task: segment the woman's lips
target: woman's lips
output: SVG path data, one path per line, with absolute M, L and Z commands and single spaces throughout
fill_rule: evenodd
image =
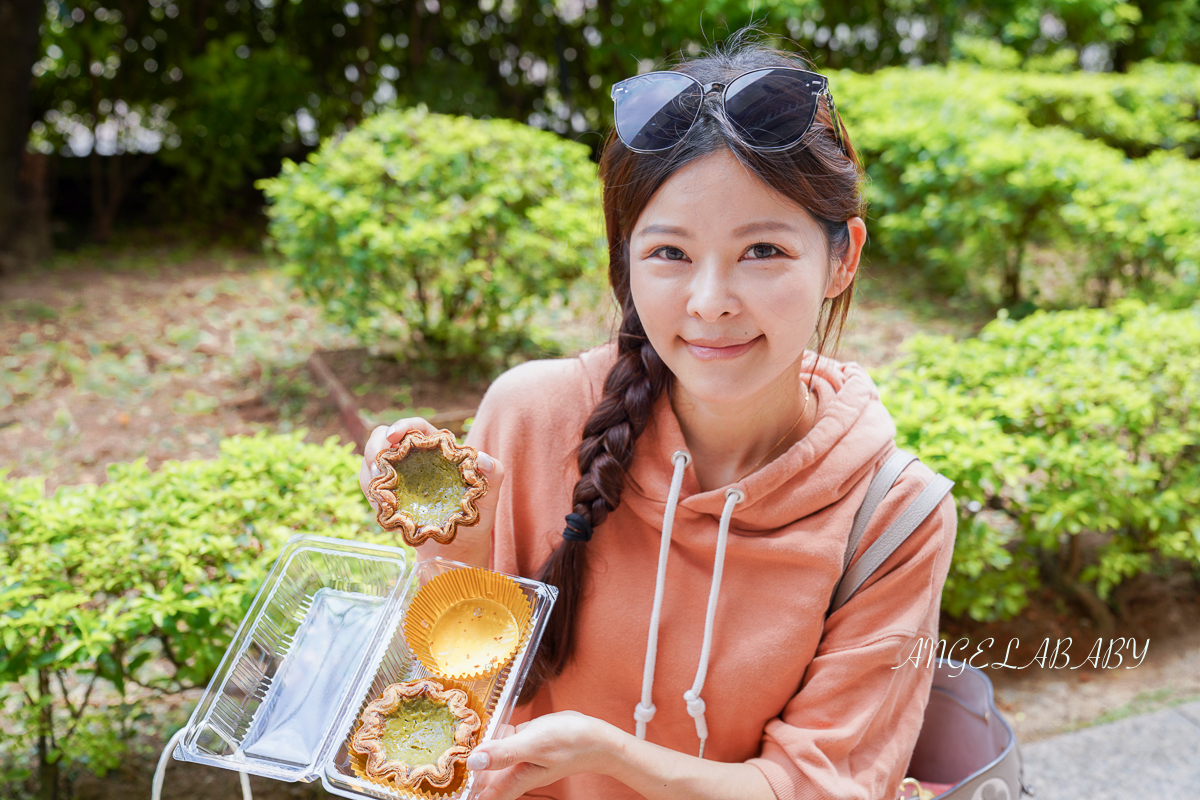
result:
M 739 343 L 734 340 L 703 339 L 684 340 L 688 350 L 696 358 L 700 360 L 717 360 L 737 358 L 752 348 L 762 336 L 743 342 Z

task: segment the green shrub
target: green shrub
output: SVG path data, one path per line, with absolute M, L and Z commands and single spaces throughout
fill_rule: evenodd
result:
M 1126 73 L 1072 73 L 1068 74 L 1006 73 L 1007 80 L 997 81 L 1003 88 L 1004 96 L 1026 110 L 1029 121 L 1036 126 L 1063 126 L 1135 157 L 1144 156 L 1157 149 L 1178 149 L 1188 158 L 1200 157 L 1200 65 L 1139 62 Z
M 987 621 L 1016 614 L 1042 581 L 1084 602 L 1103 623 L 1115 588 L 1139 572 L 1165 574 L 1183 564 L 1200 570 L 1200 419 L 1194 411 L 1200 399 L 1200 307 L 1169 312 L 1134 301 L 1122 301 L 1109 310 L 1039 312 L 1016 323 L 1002 316 L 974 338 L 957 343 L 941 336 L 910 339 L 909 352 L 880 377 L 881 394 L 897 421 L 899 446 L 913 448 L 929 465 L 957 482 L 954 492 L 963 516 L 942 607 L 950 613 Z
M 420 108 L 378 115 L 339 139 L 328 141 L 301 166 L 287 161 L 280 176 L 260 183 L 270 200 L 270 233 L 297 283 L 308 297 L 322 303 L 329 318 L 352 327 L 367 343 L 380 344 L 397 321 L 422 353 L 441 359 L 463 359 L 495 368 L 530 343 L 529 314 L 538 302 L 567 290 L 573 280 L 603 264 L 598 179 L 586 147 L 514 122 L 437 115 Z
M 40 783 L 42 797 L 83 770 L 101 774 L 118 764 L 139 724 L 146 722 L 145 698 L 206 684 L 283 542 L 296 532 L 393 542 L 393 537 L 379 530 L 356 483 L 361 458 L 331 440 L 322 446 L 304 444 L 301 435 L 225 439 L 217 460 L 170 462 L 151 472 L 142 461 L 111 466 L 107 484 L 64 488 L 45 498 L 41 479 L 0 480 L 0 704 L 7 712 L 0 734 L 0 778 L 13 793 Z
M 1095 89 L 1090 75 L 1057 76 L 958 68 L 889 69 L 870 75 L 840 74 L 836 80 L 845 113 L 868 169 L 874 258 L 918 272 L 936 292 L 969 292 L 1013 306 L 1027 298 L 1029 251 L 1035 246 L 1059 249 L 1086 262 L 1075 273 L 1080 286 L 1073 296 L 1076 304 L 1107 302 L 1112 284 L 1178 305 L 1191 304 L 1200 291 L 1200 164 L 1174 152 L 1155 151 L 1150 158 L 1128 159 L 1122 151 L 1056 124 L 1040 128 L 1029 121 L 1037 107 L 1016 102 L 1023 86 L 1030 91 L 1053 84 L 1061 101 L 1068 86 L 1092 87 L 1093 106 L 1079 98 L 1079 108 L 1094 110 L 1097 125 L 1117 92 L 1102 80 Z M 1155 118 L 1141 106 L 1125 114 L 1129 128 L 1142 121 L 1151 140 L 1164 144 L 1186 126 L 1178 109 Z M 1063 105 L 1058 112 L 1064 119 L 1082 111 Z

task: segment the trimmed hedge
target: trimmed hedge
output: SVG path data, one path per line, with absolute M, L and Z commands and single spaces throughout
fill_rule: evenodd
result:
M 301 166 L 285 160 L 280 176 L 259 182 L 270 200 L 270 233 L 296 283 L 308 298 L 322 304 L 328 318 L 351 327 L 367 344 L 388 343 L 391 336 L 410 343 L 419 354 L 441 361 L 465 360 L 478 365 L 504 366 L 516 352 L 534 350 L 529 315 L 538 305 L 555 294 L 563 297 L 574 280 L 606 265 L 597 174 L 585 146 L 510 120 L 482 120 L 433 114 L 422 108 L 378 114 L 341 138 L 329 140 Z
M 897 423 L 899 445 L 917 451 L 925 462 L 957 482 L 954 492 L 963 516 L 942 607 L 949 613 L 985 620 L 1009 617 L 1020 611 L 1043 581 L 1078 599 L 1104 623 L 1115 588 L 1139 573 L 1166 575 L 1183 566 L 1200 576 L 1200 421 L 1195 409 L 1200 402 L 1200 307 L 1170 312 L 1134 301 L 1122 301 L 1109 310 L 1038 312 L 1018 322 L 1002 317 L 987 326 L 977 338 L 956 342 L 943 337 L 916 337 L 907 343 L 908 353 L 879 375 L 881 392 Z
M 41 479 L 0 480 L 0 703 L 6 710 L 6 724 L 0 727 L 0 784 L 15 792 L 69 782 L 81 769 L 100 774 L 118 765 L 144 715 L 144 698 L 206 684 L 284 541 L 293 534 L 302 533 L 397 543 L 378 528 L 356 482 L 361 458 L 332 439 L 321 446 L 306 444 L 300 434 L 226 439 L 215 461 L 168 462 L 153 472 L 142 461 L 111 466 L 107 484 L 64 487 L 46 498 Z
M 889 69 L 867 76 L 841 72 L 835 79 L 840 103 L 868 168 L 874 257 L 920 271 L 935 291 L 982 293 L 1011 306 L 1025 300 L 1029 254 L 1034 245 L 1078 253 L 1086 266 L 1078 271 L 1077 303 L 1105 304 L 1116 286 L 1182 308 L 1200 297 L 1200 161 L 1186 159 L 1184 150 L 1200 145 L 1200 125 L 1193 110 L 1197 89 L 1185 91 L 1188 76 L 1200 78 L 1200 68 L 1144 67 L 1146 97 L 1128 109 L 1123 104 L 1138 84 L 1136 78 L 1108 79 L 1087 74 L 1065 76 L 993 71 L 957 65 L 949 68 Z M 1130 159 L 1099 136 L 1152 152 L 1149 158 Z M 1154 97 L 1180 98 L 1174 104 L 1155 107 Z M 1107 112 L 1123 108 L 1109 131 Z M 1079 131 L 1049 123 L 1057 121 L 1078 127 Z
M 1138 62 L 1126 73 L 1090 73 L 1078 74 L 1014 73 L 1001 83 L 1004 96 L 1025 110 L 1030 122 L 1039 127 L 1062 126 L 1122 151 L 1130 157 L 1143 157 L 1158 149 L 1177 149 L 1188 158 L 1200 157 L 1200 65 Z

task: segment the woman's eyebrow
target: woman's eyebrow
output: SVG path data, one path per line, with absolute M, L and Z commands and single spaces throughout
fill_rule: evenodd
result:
M 635 232 L 635 236 L 642 236 L 654 234 L 659 234 L 672 235 L 686 238 L 690 238 L 690 234 L 686 229 L 679 227 L 662 224 L 651 224 Z
M 788 223 L 780 220 L 767 220 L 750 223 L 742 226 L 736 229 L 732 232 L 733 236 L 738 238 L 758 233 L 771 232 L 787 232 L 796 233 L 798 230 Z

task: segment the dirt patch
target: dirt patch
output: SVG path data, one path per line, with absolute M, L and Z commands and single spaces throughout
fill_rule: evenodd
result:
M 0 460 L 14 477 L 45 475 L 48 490 L 64 484 L 103 482 L 108 463 L 145 458 L 153 468 L 168 459 L 213 458 L 223 437 L 308 426 L 310 440 L 319 441 L 339 431 L 302 364 L 313 346 L 349 344 L 344 332 L 325 324 L 260 257 L 232 257 L 136 270 L 80 268 L 14 276 L 5 283 L 0 298 L 0 337 L 4 370 L 0 385 Z
M 489 380 L 479 379 L 438 377 L 412 368 L 396 359 L 371 355 L 365 347 L 322 352 L 321 357 L 333 376 L 352 397 L 364 419 L 371 425 L 390 424 L 404 417 L 417 416 L 426 418 L 436 426 L 448 428 L 458 434 L 464 433 L 466 421 L 473 416 L 489 384 Z

